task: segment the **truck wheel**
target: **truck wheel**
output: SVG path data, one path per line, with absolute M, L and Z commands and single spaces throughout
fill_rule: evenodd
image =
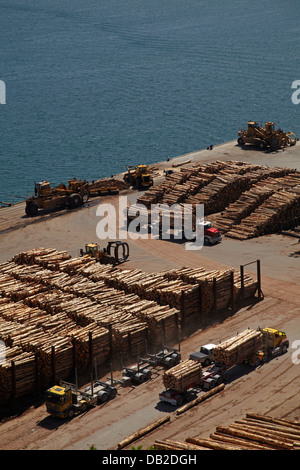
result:
M 254 365 L 256 367 L 260 365 L 260 361 L 261 362 L 259 357 L 258 356 L 255 360 Z
M 110 398 L 111 399 L 115 398 L 117 394 L 117 390 L 116 389 L 112 389 L 110 393 L 109 399 Z
M 177 400 L 177 405 L 182 405 L 183 401 L 183 398 L 182 397 L 178 397 Z
M 281 354 L 285 354 L 286 353 L 288 348 L 287 349 L 287 345 L 284 344 L 281 349 Z
M 175 364 L 175 362 L 173 358 L 166 358 L 164 362 L 164 366 L 168 367 L 169 368 L 173 367 Z
M 143 382 L 145 378 L 145 376 L 143 374 L 139 373 L 137 373 L 134 377 L 134 382 L 138 385 L 142 383 L 143 383 Z
M 211 364 L 211 362 L 209 358 L 208 358 L 204 360 L 203 366 L 206 367 Z
M 150 370 L 149 369 L 146 373 L 145 380 L 150 380 L 151 376 L 152 375 Z
M 81 412 L 85 412 L 87 410 L 88 406 L 86 402 L 84 402 L 83 404 L 82 402 L 81 408 Z
M 210 245 L 209 240 L 207 237 L 204 237 L 204 244 L 206 245 Z
M 27 216 L 32 217 L 36 216 L 38 213 L 38 209 L 37 205 L 33 203 L 30 203 L 26 205 L 25 212 Z
M 96 395 L 98 396 L 98 401 L 101 403 L 103 403 L 107 401 L 108 399 L 108 394 L 105 392 L 100 392 Z
M 78 194 L 72 194 L 69 199 L 69 207 L 73 209 L 81 206 L 83 201 L 82 200 L 81 196 Z
M 244 142 L 242 137 L 239 137 L 237 141 L 238 145 L 242 146 L 243 144 L 244 146 Z
M 265 150 L 267 146 L 266 142 L 262 140 L 263 141 L 260 141 L 258 145 L 259 149 L 264 150 Z
M 226 373 L 226 371 L 223 375 L 223 383 L 227 382 L 229 379 L 229 373 Z
M 67 414 L 68 416 L 68 418 L 73 418 L 75 414 L 75 410 L 74 407 L 70 407 Z
M 135 183 L 135 185 L 139 190 L 142 186 L 142 179 L 141 177 L 137 177 Z

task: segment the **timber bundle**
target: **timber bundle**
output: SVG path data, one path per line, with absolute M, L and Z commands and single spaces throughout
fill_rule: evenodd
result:
M 154 186 L 137 200 L 137 204 L 143 204 L 150 212 L 151 204 L 179 205 L 190 204 L 193 208 L 194 216 L 196 204 L 204 204 L 204 210 L 205 216 L 210 216 L 217 228 L 229 237 L 243 240 L 275 232 L 279 230 L 291 228 L 300 221 L 300 212 L 299 208 L 300 196 L 300 172 L 293 169 L 275 167 L 271 168 L 236 161 L 216 162 L 182 167 L 176 172 L 167 176 L 161 184 Z M 136 212 L 132 206 L 132 213 Z M 146 216 L 150 219 L 150 213 Z
M 177 365 L 168 370 L 164 372 L 163 377 L 163 383 L 166 389 L 172 389 L 177 391 L 182 392 L 194 385 L 196 385 L 200 383 L 202 375 L 202 368 L 201 364 L 189 359 L 183 361 Z
M 25 394 L 35 386 L 37 379 L 42 386 L 46 386 L 55 376 L 65 380 L 76 366 L 80 372 L 90 364 L 91 358 L 95 358 L 100 366 L 111 360 L 112 354 L 134 356 L 143 351 L 147 340 L 150 345 L 160 344 L 162 330 L 166 344 L 176 342 L 185 322 L 196 327 L 193 319 L 201 319 L 203 315 L 218 309 L 227 307 L 233 293 L 237 300 L 240 292 L 239 275 L 232 270 L 206 272 L 203 268 L 196 269 L 184 268 L 158 273 L 146 273 L 138 269 L 124 269 L 98 263 L 94 260 L 83 257 L 72 258 L 67 252 L 53 249 L 38 248 L 17 254 L 12 260 L 0 264 L 0 340 L 4 342 L 6 360 L 0 364 L 0 404 L 13 394 L 17 397 Z M 251 278 L 244 278 L 244 295 L 253 296 L 257 285 Z
M 233 337 L 215 346 L 213 352 L 214 361 L 217 363 L 219 362 L 229 366 L 240 362 L 246 359 L 252 358 L 256 351 L 262 347 L 262 342 L 263 336 L 260 331 L 251 329 L 247 329 Z
M 154 447 L 161 450 L 260 450 L 300 450 L 300 423 L 296 421 L 253 413 L 247 413 L 246 417 L 237 420 L 227 426 L 217 426 L 215 431 L 207 438 L 200 435 L 195 437 L 187 437 L 183 442 L 170 439 L 155 440 Z

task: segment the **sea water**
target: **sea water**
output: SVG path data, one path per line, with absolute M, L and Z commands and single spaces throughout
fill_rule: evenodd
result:
M 73 178 L 93 180 L 125 171 L 127 165 L 150 164 L 235 139 L 239 128 L 246 127 L 249 119 L 264 123 L 271 120 L 286 131 L 292 130 L 300 136 L 299 106 L 292 102 L 292 83 L 300 78 L 299 56 L 300 40 L 300 0 L 132 0 L 0 0 L 0 84 L 4 85 L 0 102 L 0 201 L 16 202 L 33 193 L 35 181 L 48 180 L 53 186 Z

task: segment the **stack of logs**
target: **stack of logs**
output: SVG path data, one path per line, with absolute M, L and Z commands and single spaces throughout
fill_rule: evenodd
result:
M 179 392 L 183 392 L 188 389 L 195 385 L 199 385 L 202 377 L 202 368 L 201 364 L 189 359 L 183 361 L 177 365 L 168 370 L 164 372 L 163 377 L 163 383 L 166 389 L 171 389 Z
M 15 376 L 15 396 L 23 396 L 28 390 L 27 377 L 37 372 L 40 384 L 45 385 L 55 377 L 66 378 L 76 365 L 81 372 L 95 357 L 99 366 L 109 360 L 113 352 L 136 357 L 138 351 L 143 352 L 147 340 L 150 345 L 160 345 L 162 330 L 166 344 L 177 342 L 184 321 L 196 328 L 194 320 L 213 310 L 226 307 L 232 292 L 232 271 L 206 271 L 201 268 L 197 270 L 186 268 L 158 273 L 146 273 L 138 269 L 123 269 L 101 264 L 83 257 L 71 258 L 67 253 L 51 249 L 38 248 L 17 254 L 12 260 L 0 265 L 0 339 L 6 347 L 6 361 L 0 364 L 0 404 L 12 391 L 12 378 L 6 379 L 9 374 Z M 16 372 L 28 361 L 28 372 L 17 376 Z M 1 377 L 8 381 L 6 389 Z M 251 280 L 249 294 L 255 283 Z M 35 387 L 35 380 L 31 380 L 31 388 Z
M 241 362 L 252 359 L 256 353 L 262 346 L 263 334 L 258 330 L 248 329 L 215 346 L 213 351 L 213 355 L 215 363 L 222 363 L 228 366 Z
M 273 194 L 268 198 L 237 226 L 232 228 L 227 234 L 227 236 L 241 240 L 247 239 L 260 236 L 264 234 L 270 234 L 283 229 L 288 229 L 294 226 L 300 219 L 300 212 L 299 208 L 300 202 L 300 185 L 290 190 L 282 190 Z
M 184 442 L 177 441 L 170 439 L 155 440 L 154 445 L 154 449 L 171 451 L 178 450 L 253 450 L 300 450 L 300 423 L 296 421 L 253 413 L 247 413 L 245 418 L 237 420 L 227 426 L 217 426 L 216 430 L 207 438 L 200 435 L 195 437 L 187 437 Z
M 204 204 L 204 210 L 205 216 L 210 215 L 216 227 L 229 237 L 243 240 L 275 232 L 281 229 L 291 228 L 300 219 L 299 208 L 299 198 L 300 172 L 293 169 L 261 166 L 232 161 L 224 162 L 217 161 L 212 163 L 181 167 L 179 171 L 167 176 L 162 183 L 154 187 L 138 198 L 137 204 L 145 206 L 145 220 L 150 222 L 151 218 L 150 214 L 151 204 L 164 204 L 170 207 L 175 204 L 191 205 L 195 217 L 195 209 L 197 204 Z M 131 219 L 135 217 L 135 206 L 132 206 L 132 214 Z
M 38 385 L 45 386 L 56 377 L 66 379 L 76 366 L 80 372 L 90 363 L 91 357 L 96 358 L 99 366 L 111 358 L 112 351 L 136 356 L 140 346 L 145 347 L 145 340 L 161 341 L 161 332 L 164 328 L 167 341 L 178 339 L 178 324 L 180 316 L 177 310 L 168 306 L 162 306 L 153 301 L 143 301 L 136 295 L 130 295 L 110 287 L 102 281 L 96 281 L 78 272 L 92 263 L 85 263 L 83 258 L 72 260 L 63 253 L 52 250 L 39 249 L 17 255 L 13 260 L 0 265 L 0 339 L 3 343 L 5 356 L 0 365 L 0 404 L 13 396 L 17 398 L 35 390 Z

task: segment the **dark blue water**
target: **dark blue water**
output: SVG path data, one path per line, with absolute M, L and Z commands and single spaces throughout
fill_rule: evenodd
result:
M 300 106 L 291 103 L 292 82 L 300 79 L 299 53 L 300 45 L 300 0 L 133 0 L 0 0 L 0 79 L 6 83 L 6 104 L 0 105 L 1 144 L 0 149 L 0 201 L 17 202 L 11 195 L 24 196 L 32 194 L 34 182 L 46 179 L 56 185 L 73 177 L 95 179 L 125 171 L 128 164 L 153 163 L 236 138 L 238 128 L 245 125 L 249 119 L 265 122 L 271 119 L 286 131 L 291 130 L 300 136 Z

